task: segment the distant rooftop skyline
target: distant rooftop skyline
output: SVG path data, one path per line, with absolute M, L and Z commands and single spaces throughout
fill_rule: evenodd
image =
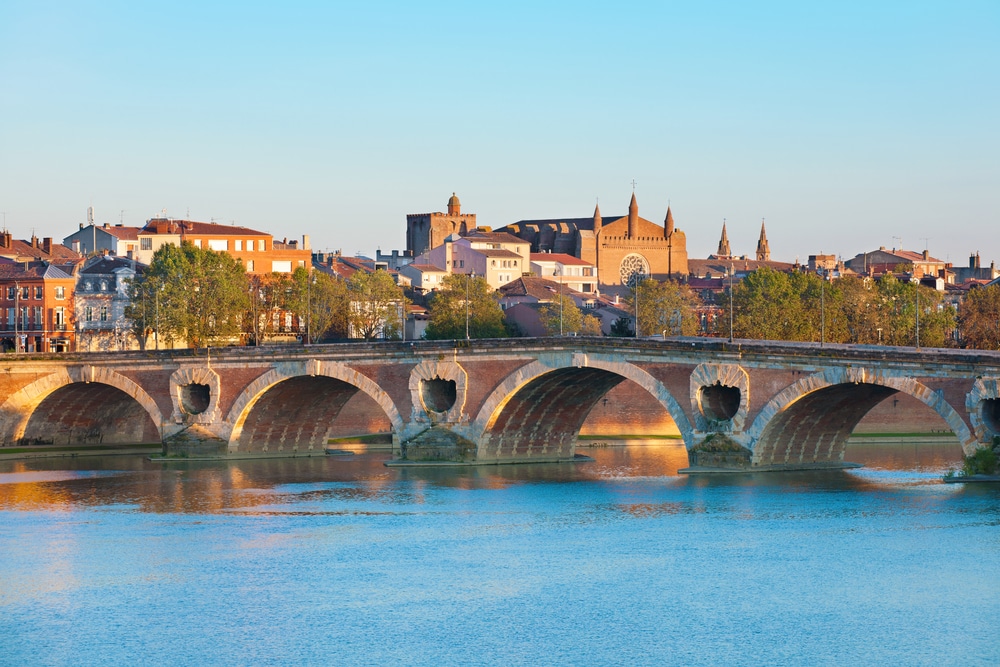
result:
M 139 226 L 159 215 L 242 226 L 293 239 L 308 234 L 315 249 L 367 254 L 405 248 L 406 213 L 444 211 L 452 191 L 480 224 L 496 228 L 523 219 L 590 216 L 596 200 L 609 215 L 626 211 L 634 180 L 641 217 L 661 222 L 669 202 L 692 257 L 706 257 L 717 248 L 724 217 L 733 254 L 754 254 L 762 217 L 766 219 L 772 258 L 792 261 L 823 252 L 848 258 L 881 246 L 921 251 L 960 265 L 978 250 L 985 265 L 1000 258 L 1000 219 L 995 202 L 1000 180 L 1000 90 L 995 69 L 1000 59 L 1000 4 L 995 2 L 773 3 L 633 3 L 625 7 L 520 2 L 470 6 L 441 3 L 299 3 L 289 8 L 268 3 L 5 3 L 0 3 L 0 212 L 15 238 L 63 237 L 76 230 L 93 204 L 99 222 Z

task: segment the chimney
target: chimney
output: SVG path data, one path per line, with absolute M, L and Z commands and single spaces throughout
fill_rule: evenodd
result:
M 50 254 L 52 253 L 52 243 L 53 239 L 51 237 L 47 237 L 43 239 L 43 249 L 45 253 Z
M 923 252 L 923 259 L 924 261 L 928 261 L 929 259 L 929 250 L 927 249 L 926 248 Z
M 304 250 L 310 250 L 310 239 L 309 235 L 303 235 L 302 238 L 302 246 Z
M 39 247 L 38 244 L 38 238 L 34 233 L 31 237 L 31 247 L 36 249 Z
M 445 269 L 449 274 L 453 273 L 452 267 L 453 257 L 453 249 L 451 235 L 445 238 Z
M 0 236 L 0 247 L 8 248 L 12 248 L 12 238 L 10 232 L 4 231 Z
M 970 254 L 969 263 L 969 268 L 971 269 L 975 269 L 976 267 L 976 255 L 974 254 Z
M 981 268 L 981 262 L 979 253 L 978 250 L 975 256 L 975 268 L 977 269 Z

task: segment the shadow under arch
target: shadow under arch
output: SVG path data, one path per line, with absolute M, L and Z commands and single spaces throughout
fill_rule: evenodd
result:
M 905 393 L 920 401 L 936 412 L 948 424 L 966 455 L 976 448 L 976 440 L 961 417 L 942 396 L 914 378 L 892 376 L 875 370 L 851 367 L 830 369 L 804 378 L 786 388 L 771 399 L 758 414 L 748 432 L 754 465 L 771 465 L 842 461 L 848 439 L 857 425 L 871 409 L 893 394 Z
M 368 377 L 342 363 L 309 360 L 302 362 L 281 363 L 256 379 L 241 392 L 230 409 L 227 422 L 233 425 L 228 440 L 229 452 L 250 448 L 269 452 L 268 438 L 275 438 L 278 449 L 310 449 L 325 442 L 331 425 L 346 404 L 360 391 L 377 404 L 388 419 L 395 437 L 401 432 L 403 425 L 399 412 L 389 395 Z M 254 418 L 253 414 L 262 410 L 267 413 Z M 269 429 L 259 428 L 262 423 L 268 423 Z M 265 398 L 270 394 L 273 400 Z
M 9 396 L 0 406 L 0 439 L 6 444 L 24 443 L 49 444 L 136 444 L 162 441 L 162 414 L 157 404 L 144 389 L 132 380 L 110 369 L 96 366 L 83 366 L 60 369 L 27 385 Z
M 674 420 L 687 448 L 693 447 L 694 438 L 689 419 L 675 399 L 661 382 L 645 371 L 629 363 L 590 355 L 568 355 L 558 363 L 546 363 L 536 360 L 517 369 L 501 382 L 486 399 L 469 428 L 470 439 L 478 443 L 477 460 L 484 460 L 569 458 L 573 455 L 578 434 L 588 414 L 599 400 L 614 387 L 625 380 L 633 381 L 650 393 Z

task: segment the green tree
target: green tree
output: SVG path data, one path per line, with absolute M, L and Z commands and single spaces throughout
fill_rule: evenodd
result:
M 429 307 L 430 321 L 424 337 L 428 339 L 465 339 L 468 324 L 468 334 L 470 338 L 500 338 L 508 335 L 504 320 L 504 315 L 495 292 L 484 278 L 480 277 L 471 278 L 461 274 L 451 274 L 444 278 L 442 288 L 436 291 L 430 300 Z
M 132 299 L 125 313 L 134 332 L 154 331 L 160 340 L 169 344 L 183 340 L 193 348 L 230 343 L 241 334 L 241 317 L 249 305 L 247 278 L 242 264 L 228 254 L 197 248 L 188 242 L 180 246 L 164 245 L 155 253 L 148 269 L 130 285 Z M 153 312 L 148 308 L 152 302 Z
M 700 304 L 700 298 L 687 286 L 672 280 L 661 282 L 647 278 L 638 283 L 627 302 L 631 312 L 635 312 L 636 301 L 638 297 L 638 314 L 640 335 L 659 335 L 665 332 L 669 335 L 696 335 L 698 331 L 698 322 L 697 309 Z
M 388 339 L 400 337 L 402 310 L 406 308 L 402 289 L 398 286 L 388 272 L 381 270 L 371 272 L 356 271 L 347 282 L 347 288 L 349 303 L 347 318 L 352 336 L 369 340 L 379 337 Z
M 563 335 L 580 332 L 583 325 L 584 315 L 571 297 L 564 294 L 556 294 L 553 303 L 547 303 L 541 306 L 538 311 L 539 317 L 547 336 Z
M 1000 350 L 1000 285 L 994 285 L 989 287 L 972 289 L 968 292 L 960 309 L 959 322 L 963 344 L 968 347 L 987 350 Z
M 311 274 L 304 267 L 298 267 L 292 275 L 294 286 L 294 296 L 291 306 L 296 315 L 306 324 L 308 342 L 314 342 L 326 337 L 337 338 L 347 338 L 349 334 L 348 314 L 350 305 L 350 299 L 346 282 L 322 271 L 313 270 Z

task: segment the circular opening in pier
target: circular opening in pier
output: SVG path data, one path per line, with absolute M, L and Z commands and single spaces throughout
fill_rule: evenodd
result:
M 456 382 L 453 380 L 446 380 L 439 378 L 435 378 L 430 380 L 422 380 L 420 389 L 421 399 L 424 405 L 425 409 L 435 412 L 445 412 L 449 410 L 454 406 L 457 396 Z
M 699 394 L 699 405 L 703 416 L 707 419 L 714 421 L 723 421 L 732 419 L 737 413 L 740 407 L 741 393 L 739 388 L 717 384 L 701 387 Z
M 181 387 L 181 403 L 184 410 L 189 414 L 195 415 L 200 414 L 206 411 L 210 403 L 210 386 L 203 384 L 188 384 Z
M 982 421 L 993 434 L 1000 434 L 1000 399 L 986 399 L 982 401 L 981 410 Z

